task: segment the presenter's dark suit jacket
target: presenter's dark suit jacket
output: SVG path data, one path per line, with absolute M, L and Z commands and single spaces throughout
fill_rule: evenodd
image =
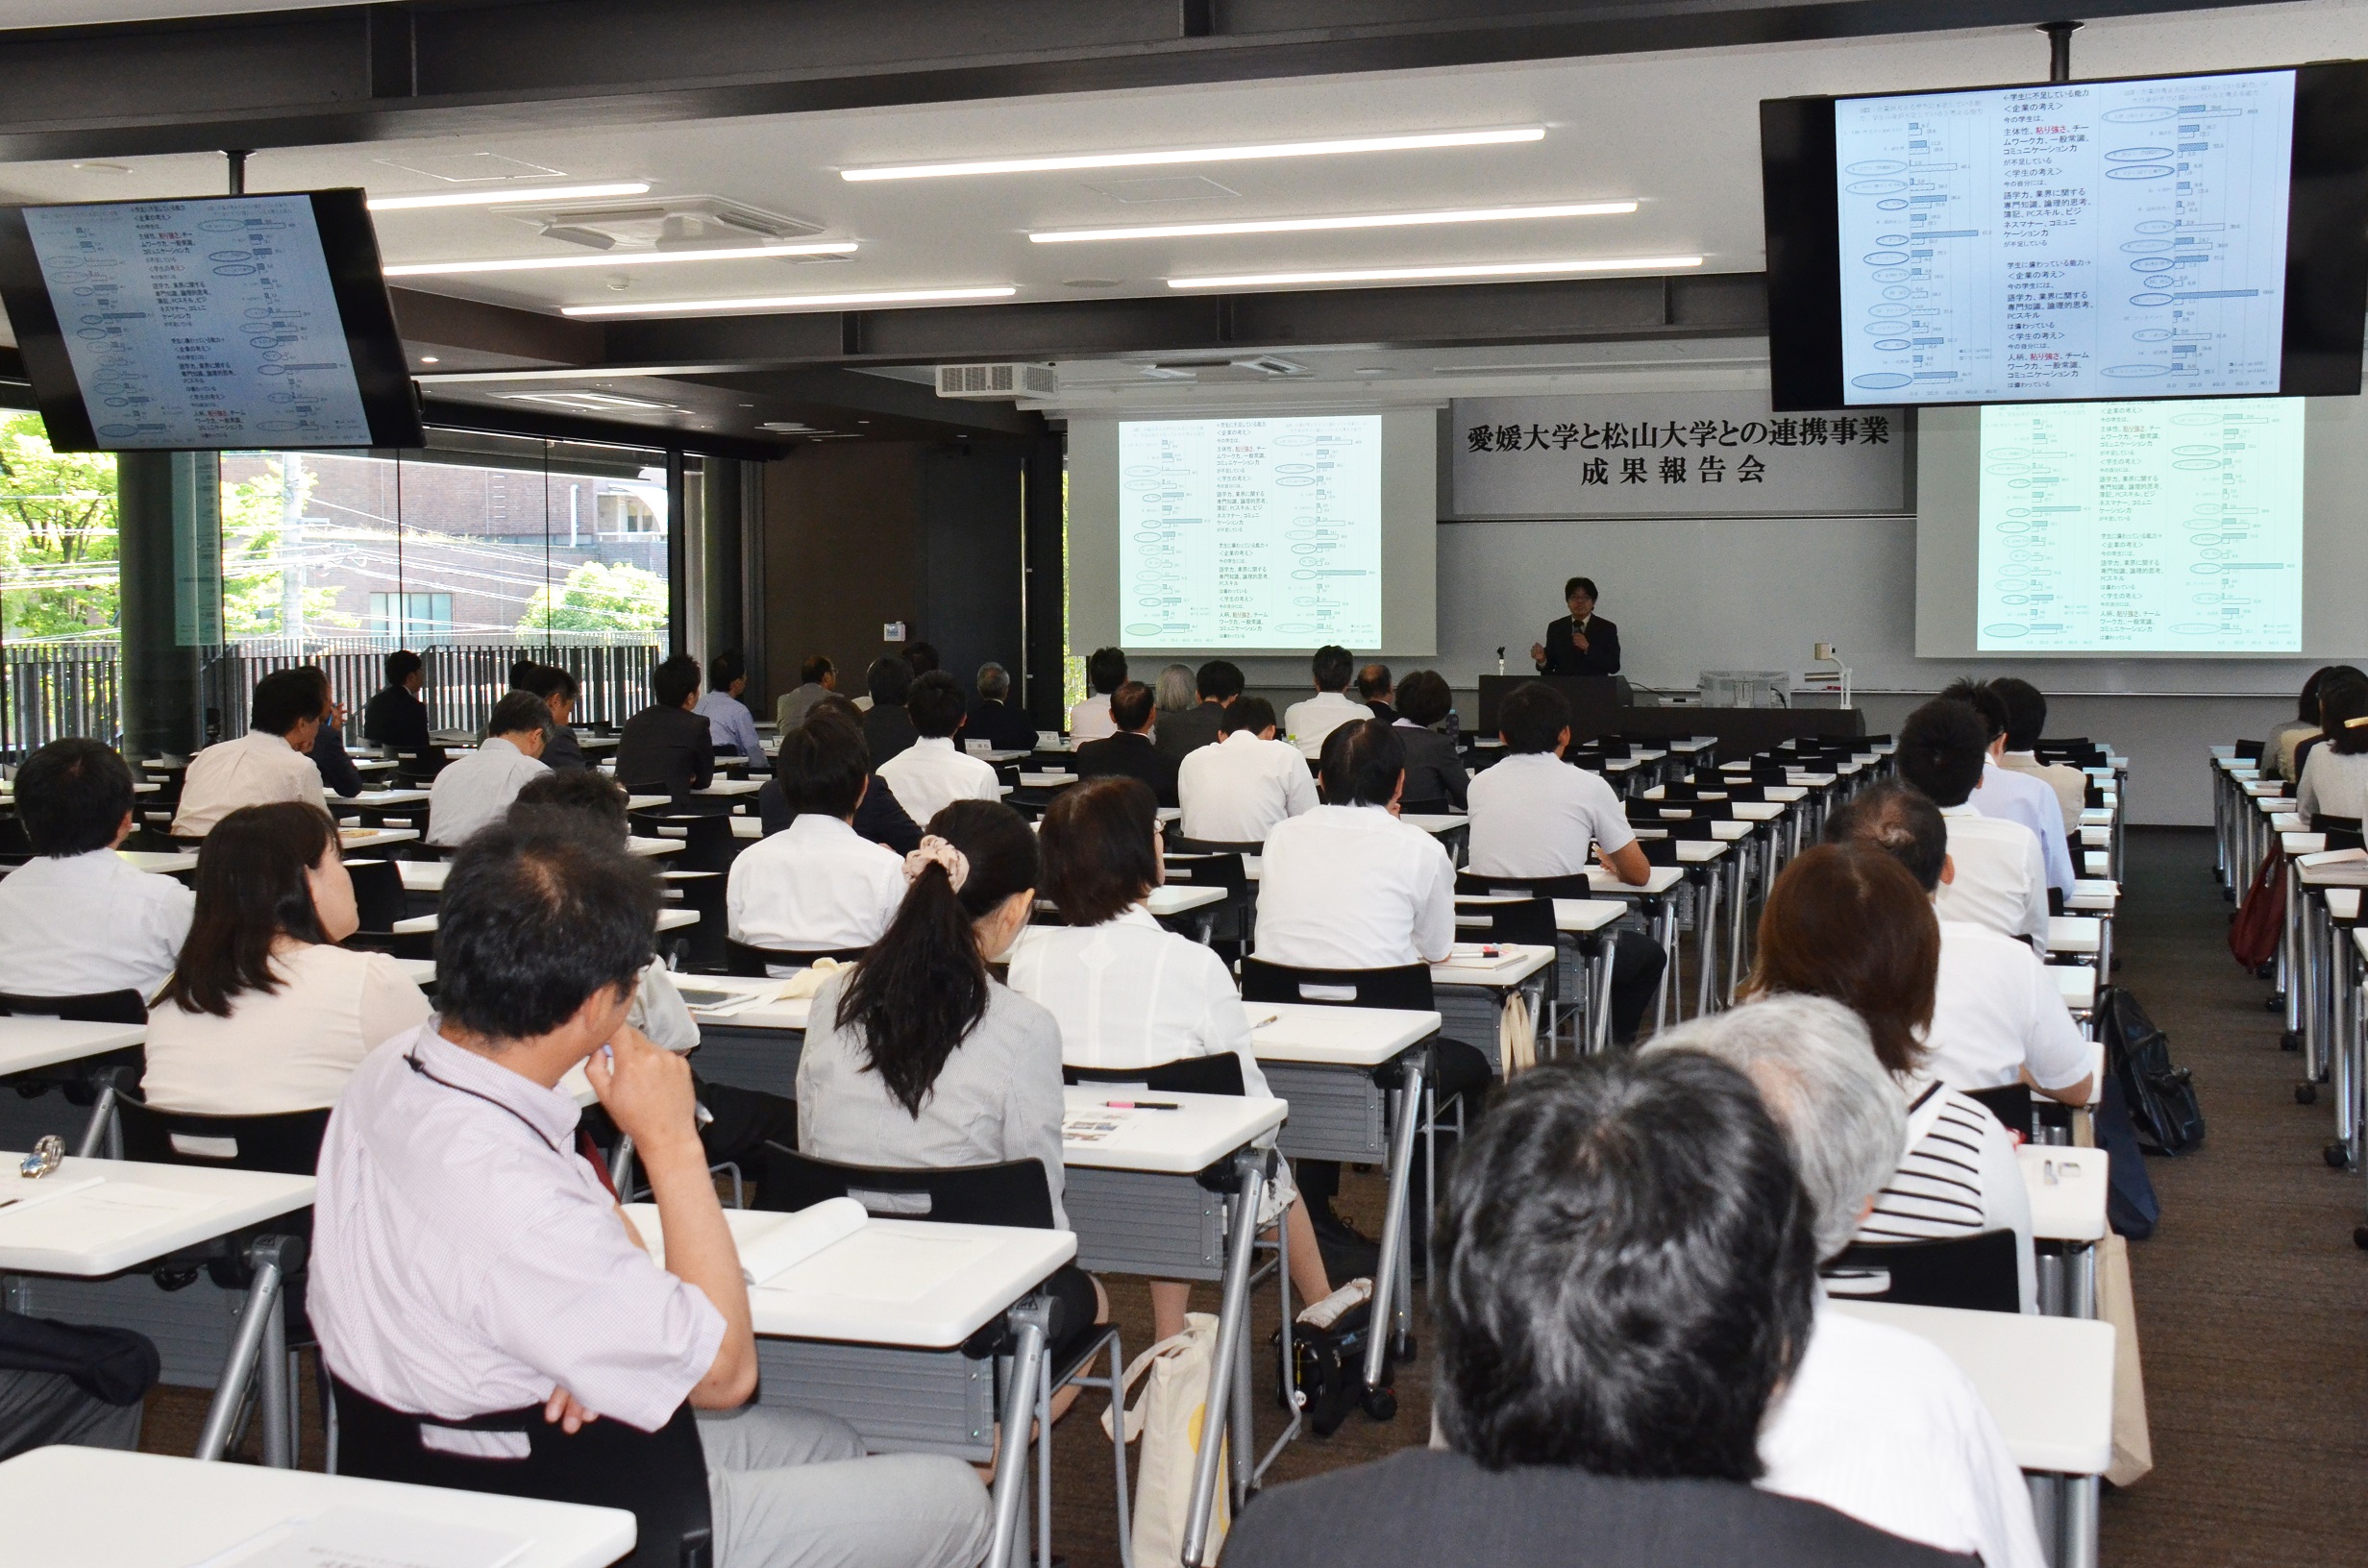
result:
M 1542 641 L 1548 659 L 1541 674 L 1559 676 L 1610 676 L 1619 673 L 1621 662 L 1617 626 L 1600 615 L 1591 618 L 1585 630 L 1591 646 L 1584 653 L 1572 646 L 1570 639 L 1572 618 L 1566 615 L 1551 623 Z
M 1155 724 L 1155 744 L 1159 754 L 1178 762 L 1193 750 L 1217 742 L 1223 705 L 1204 699 L 1194 708 L 1180 713 L 1160 715 Z
M 1152 789 L 1161 806 L 1177 806 L 1178 760 L 1161 754 L 1150 739 L 1139 733 L 1123 732 L 1077 747 L 1074 756 L 1079 777 L 1121 775 L 1139 778 Z

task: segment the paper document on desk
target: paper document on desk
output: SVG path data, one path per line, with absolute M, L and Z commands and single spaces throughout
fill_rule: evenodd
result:
M 745 1281 L 753 1286 L 795 1267 L 864 1228 L 870 1219 L 862 1205 L 853 1199 L 839 1196 L 793 1213 L 766 1217 L 773 1220 L 752 1237 L 734 1226 L 734 1235 Z M 628 1205 L 628 1216 L 661 1268 L 665 1262 L 665 1241 L 656 1207 L 651 1204 Z
M 2313 882 L 2318 885 L 2368 887 L 2368 850 L 2349 848 L 2296 856 L 2297 863 L 2311 870 Z
M 1091 1144 L 1105 1141 L 1133 1116 L 1133 1111 L 1122 1108 L 1100 1107 L 1086 1111 L 1071 1111 L 1065 1115 L 1062 1130 L 1064 1143 Z
M 128 1182 L 102 1180 L 96 1187 L 69 1193 L 65 1200 L 0 1210 L 0 1246 L 85 1251 L 108 1246 L 210 1206 L 214 1200 L 199 1195 Z
M 96 1175 L 71 1177 L 55 1174 L 40 1178 L 25 1178 L 12 1167 L 0 1180 L 0 1216 L 11 1214 L 35 1205 L 49 1202 L 104 1185 L 105 1177 Z
M 741 990 L 684 984 L 677 987 L 687 1008 L 696 1017 L 721 1019 L 769 1005 L 780 999 L 788 987 L 787 981 Z
M 906 1304 L 930 1297 L 992 1254 L 1002 1242 L 993 1235 L 964 1234 L 951 1230 L 919 1233 L 891 1223 L 866 1227 L 796 1267 L 794 1282 L 776 1275 L 777 1285 L 792 1286 L 800 1292 L 887 1304 Z
M 1456 943 L 1452 947 L 1446 965 L 1457 968 L 1489 969 L 1515 966 L 1522 962 L 1522 955 L 1491 945 Z
M 524 1556 L 533 1544 L 529 1537 L 419 1517 L 340 1507 L 287 1529 L 285 1533 L 267 1532 L 262 1546 L 255 1554 L 214 1559 L 223 1568 L 503 1568 Z

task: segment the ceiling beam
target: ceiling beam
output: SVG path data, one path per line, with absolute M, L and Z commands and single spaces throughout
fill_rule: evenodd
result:
M 0 160 L 98 158 L 620 125 L 1759 44 L 2031 24 L 2059 18 L 2063 0 L 515 0 L 501 5 L 333 5 L 310 11 L 0 32 Z M 2271 0 L 2082 0 L 2085 18 L 2275 3 Z
M 390 288 L 399 336 L 409 350 L 450 350 L 509 361 L 519 368 L 581 366 L 598 362 L 604 353 L 604 335 L 601 327 L 550 312 L 530 310 L 404 288 Z

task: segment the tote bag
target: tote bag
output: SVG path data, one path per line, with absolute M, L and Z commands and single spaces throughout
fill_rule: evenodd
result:
M 1180 1568 L 1197 1455 L 1208 1425 L 1205 1398 L 1218 1338 L 1218 1318 L 1213 1314 L 1188 1313 L 1186 1330 L 1145 1350 L 1124 1369 L 1124 1387 L 1130 1391 L 1148 1374 L 1141 1394 L 1123 1410 L 1125 1440 L 1141 1439 L 1131 1525 L 1134 1568 Z M 1220 1448 L 1218 1486 L 1204 1556 L 1213 1559 L 1229 1528 L 1229 1489 L 1224 1481 L 1229 1456 Z M 1104 1433 L 1111 1430 L 1112 1411 L 1101 1416 Z M 1224 1443 L 1221 1419 L 1218 1442 Z

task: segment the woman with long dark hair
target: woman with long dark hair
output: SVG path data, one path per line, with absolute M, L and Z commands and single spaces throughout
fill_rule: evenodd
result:
M 209 1115 L 271 1115 L 333 1105 L 350 1075 L 375 1046 L 424 1022 L 432 1010 L 419 989 L 388 956 L 336 946 L 359 926 L 354 893 L 332 820 L 308 803 L 284 802 L 241 808 L 221 819 L 200 848 L 194 916 L 175 970 L 150 1014 L 142 1091 L 148 1102 L 162 1109 Z

